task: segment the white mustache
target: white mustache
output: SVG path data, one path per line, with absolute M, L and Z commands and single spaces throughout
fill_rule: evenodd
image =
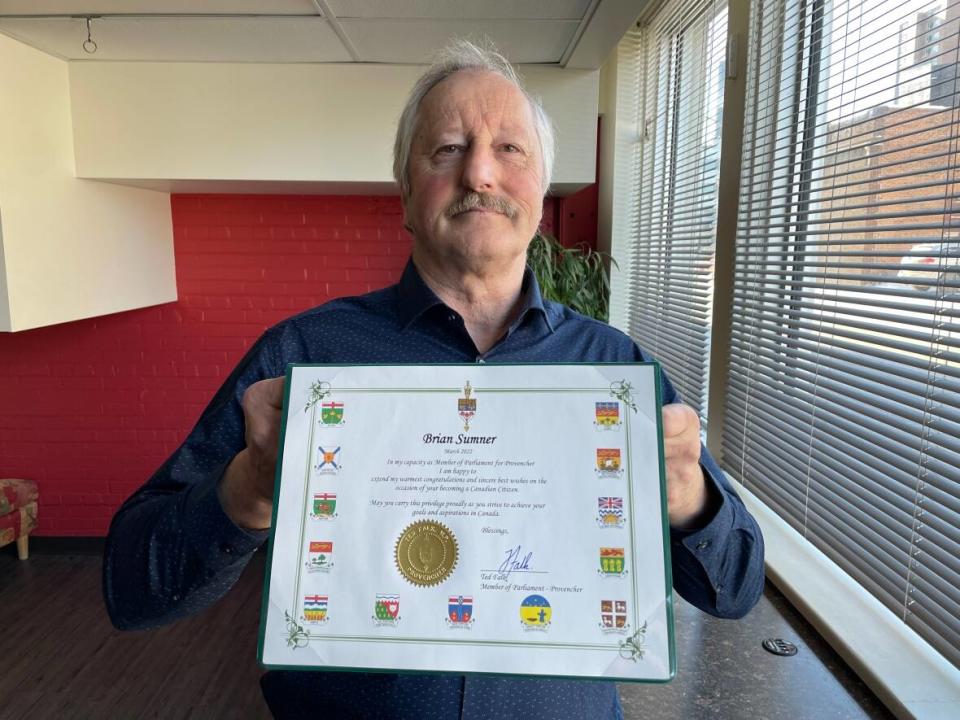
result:
M 487 193 L 469 192 L 449 207 L 446 212 L 447 217 L 451 218 L 468 211 L 479 209 L 492 210 L 512 219 L 517 216 L 517 209 L 512 203 L 500 197 Z

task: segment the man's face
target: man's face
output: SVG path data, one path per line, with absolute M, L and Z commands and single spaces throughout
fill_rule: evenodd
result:
M 404 202 L 405 220 L 415 236 L 415 257 L 429 256 L 430 261 L 480 272 L 520 261 L 542 218 L 542 158 L 529 103 L 520 91 L 503 77 L 491 72 L 461 71 L 436 84 L 422 101 L 409 159 L 410 194 Z

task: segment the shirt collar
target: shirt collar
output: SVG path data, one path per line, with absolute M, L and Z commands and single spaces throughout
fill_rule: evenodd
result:
M 407 263 L 397 287 L 399 320 L 405 330 L 428 310 L 443 303 L 422 279 L 411 258 Z M 538 311 L 550 331 L 554 332 L 554 328 L 546 309 L 538 282 L 531 268 L 526 266 L 522 283 L 522 305 L 520 313 L 510 328 L 511 333 L 518 326 L 530 311 Z

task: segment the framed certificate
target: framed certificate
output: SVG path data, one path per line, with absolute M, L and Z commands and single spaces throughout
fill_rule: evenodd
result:
M 269 556 L 258 655 L 267 668 L 423 672 L 485 673 L 665 682 L 675 674 L 672 595 L 660 421 L 659 370 L 656 364 L 353 366 L 293 365 L 288 369 Z

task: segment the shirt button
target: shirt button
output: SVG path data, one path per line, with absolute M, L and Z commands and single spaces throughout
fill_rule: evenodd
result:
M 172 599 L 174 602 L 178 602 L 180 600 L 180 596 L 178 594 L 174 594 L 172 597 Z
M 486 362 L 485 361 L 481 356 L 477 356 L 476 361 L 476 363 L 482 364 Z
M 225 554 L 229 555 L 233 553 L 233 549 L 231 545 L 224 544 L 220 546 L 221 551 Z
M 454 313 L 450 313 L 448 316 L 448 321 L 453 322 L 455 322 L 458 318 L 458 316 Z
M 705 550 L 711 545 L 711 541 L 707 540 L 703 540 L 698 542 L 695 549 L 701 550 Z

